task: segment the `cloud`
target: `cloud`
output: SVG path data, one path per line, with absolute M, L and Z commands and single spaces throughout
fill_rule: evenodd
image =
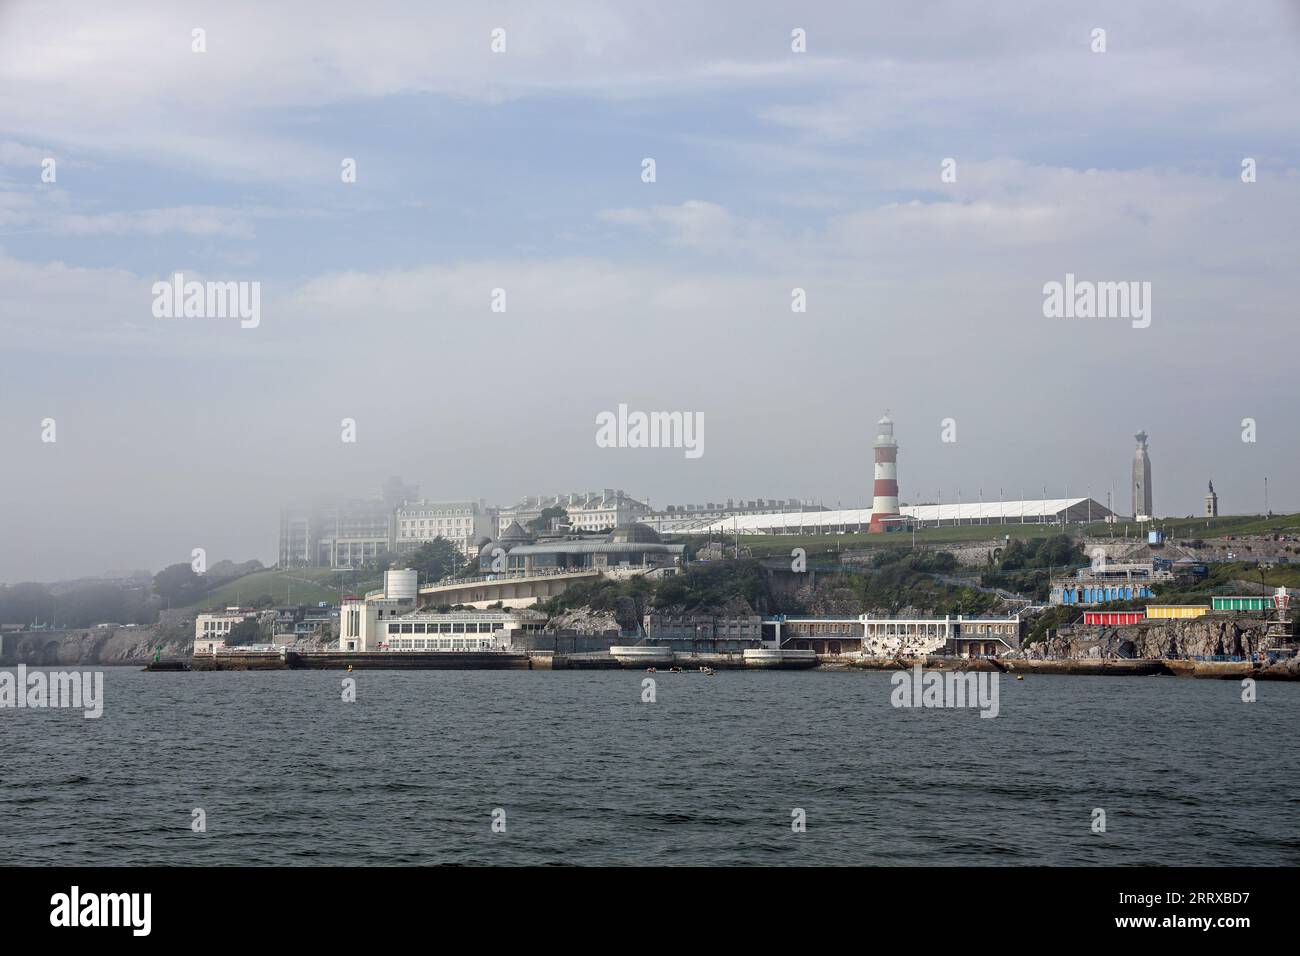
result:
M 156 562 L 218 532 L 274 550 L 275 483 L 362 493 L 393 471 L 426 478 L 428 494 L 501 499 L 596 482 L 683 501 L 732 496 L 869 497 L 869 422 L 890 405 L 900 420 L 905 496 L 965 489 L 1121 482 L 1136 427 L 1158 436 L 1165 495 L 1197 505 L 1209 466 L 1226 499 L 1264 474 L 1295 474 L 1297 437 L 1283 412 L 1295 388 L 1288 343 L 1300 290 L 1293 211 L 1300 206 L 1293 111 L 1298 20 L 1280 5 L 1106 1 L 1072 13 L 1034 3 L 933 2 L 920 8 L 752 3 L 385 4 L 383 16 L 357 3 L 92 4 L 0 2 L 0 338 L 11 356 L 0 436 L 10 441 L 12 499 L 29 502 L 6 540 L 78 540 L 89 520 L 104 550 L 65 553 L 92 566 Z M 706 412 L 710 452 L 698 463 L 612 456 L 592 445 L 592 414 L 619 404 Z M 1087 279 L 1153 282 L 1153 326 L 1044 320 L 1041 287 L 1069 272 Z M 193 279 L 262 282 L 262 325 L 153 318 L 151 284 L 178 269 Z M 167 547 L 127 559 L 110 553 L 151 520 L 166 526 Z M 1243 450 L 1233 429 L 1244 415 L 1259 417 L 1269 441 Z M 934 422 L 960 415 L 963 444 L 940 447 Z M 339 447 L 337 421 L 346 414 L 362 422 L 360 447 Z M 44 414 L 60 416 L 59 448 L 32 442 Z M 634 176 L 642 155 L 660 158 L 660 182 L 647 189 Z M 37 169 L 47 151 L 61 161 L 58 187 L 39 185 Z M 1224 364 L 1227 342 L 1247 343 L 1248 374 Z M 361 180 L 342 188 L 338 161 L 359 154 Z M 1108 28 L 1109 53 L 1087 52 L 1088 29 Z M 1239 161 L 1259 159 L 1259 183 L 1240 182 Z M 808 30 L 808 54 L 788 51 L 794 25 Z M 508 53 L 489 52 L 489 30 L 507 28 Z M 190 52 L 190 30 L 207 30 L 207 53 Z M 808 312 L 791 312 L 791 288 L 806 289 Z M 957 182 L 940 181 L 940 161 L 957 159 Z M 507 290 L 508 312 L 490 311 L 492 289 Z M 211 462 L 176 478 L 177 462 Z
M 254 231 L 248 217 L 238 212 L 218 207 L 196 207 L 190 206 L 95 214 L 64 214 L 51 217 L 47 227 L 55 234 L 69 236 L 116 235 L 140 234 L 145 235 L 182 234 L 194 236 L 217 236 L 239 239 L 253 239 Z
M 102 5 L 12 0 L 0 9 L 0 125 L 24 138 L 247 180 L 321 176 L 337 168 L 339 148 L 301 124 L 283 122 L 289 112 L 343 107 L 403 96 L 429 96 L 491 104 L 522 97 L 621 99 L 698 97 L 702 91 L 751 93 L 743 112 L 825 144 L 856 141 L 886 131 L 931 127 L 955 136 L 995 127 L 1005 143 L 1031 141 L 1044 121 L 1071 128 L 1068 141 L 1120 131 L 1150 131 L 1152 120 L 1195 118 L 1204 130 L 1269 130 L 1290 144 L 1296 135 L 1271 122 L 1295 101 L 1296 19 L 1282 3 L 1255 6 L 1250 18 L 1232 16 L 1216 3 L 1105 3 L 1066 18 L 1027 1 L 987 10 L 956 2 L 931 4 L 924 13 L 887 7 L 867 12 L 847 0 L 792 13 L 787 4 L 767 0 L 746 4 L 744 18 L 727 8 L 671 0 L 648 7 L 584 2 L 544 5 L 513 1 L 482 9 L 411 2 L 387 4 L 382 17 L 350 0 L 189 6 L 164 3 Z M 1109 53 L 1088 53 L 1088 30 L 1103 20 L 1111 33 Z M 808 32 L 808 53 L 790 52 L 789 32 L 795 23 Z M 507 29 L 507 52 L 489 51 L 490 30 Z M 191 52 L 191 30 L 206 30 L 207 52 Z
M 7 166 L 29 166 L 39 168 L 42 161 L 50 155 L 48 151 L 9 140 L 0 141 L 0 165 Z

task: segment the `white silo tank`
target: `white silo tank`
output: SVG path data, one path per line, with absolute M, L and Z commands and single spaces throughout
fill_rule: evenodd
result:
M 385 582 L 384 587 L 385 597 L 389 599 L 406 600 L 416 601 L 418 588 L 418 571 L 413 569 L 391 569 L 385 572 Z

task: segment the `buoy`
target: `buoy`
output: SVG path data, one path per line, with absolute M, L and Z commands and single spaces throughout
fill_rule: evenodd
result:
M 1025 676 L 1021 675 L 1017 675 L 1016 679 L 1019 680 L 1023 681 Z

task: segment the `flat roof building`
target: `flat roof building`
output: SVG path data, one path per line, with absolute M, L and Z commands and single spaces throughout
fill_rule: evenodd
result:
M 514 635 L 540 632 L 546 627 L 547 615 L 529 610 L 487 610 L 431 611 L 418 611 L 385 621 L 382 625 L 382 635 L 376 650 L 396 652 L 469 651 L 509 651 Z
M 764 619 L 763 624 L 767 646 L 780 649 L 812 650 L 820 654 L 861 654 L 873 657 L 919 656 L 942 653 L 959 656 L 989 656 L 1020 647 L 1021 620 L 1019 616 L 968 618 L 962 615 L 938 617 L 878 617 L 869 613 L 853 617 L 803 617 L 782 615 Z
M 614 570 L 621 568 L 629 570 L 680 569 L 685 562 L 685 546 L 681 544 L 665 544 L 657 532 L 643 524 L 633 523 L 616 528 L 606 536 L 598 538 L 567 538 L 531 543 L 514 543 L 520 540 L 518 523 L 513 523 L 500 540 L 484 544 L 480 552 L 480 569 L 485 572 L 542 573 L 576 569 Z
M 1114 513 L 1090 497 L 1075 498 L 1035 499 L 931 505 L 900 505 L 898 527 L 902 528 L 914 523 L 918 527 L 973 525 L 1086 523 L 1105 520 Z M 842 509 L 816 512 L 791 511 L 730 518 L 710 523 L 696 530 L 700 533 L 789 534 L 866 532 L 870 525 L 873 509 Z

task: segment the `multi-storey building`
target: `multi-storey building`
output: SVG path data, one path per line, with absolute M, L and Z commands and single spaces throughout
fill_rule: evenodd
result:
M 651 644 L 661 641 L 685 642 L 722 649 L 742 648 L 748 646 L 758 646 L 762 639 L 762 617 L 757 614 L 735 614 L 675 613 L 659 610 L 646 612 L 644 619 L 645 638 Z
M 311 566 L 334 567 L 353 567 L 370 562 L 395 549 L 395 511 L 399 504 L 386 495 L 369 499 L 350 499 L 308 507 L 285 507 L 280 513 L 280 542 L 279 563 L 282 568 Z
M 418 487 L 391 478 L 379 495 L 368 499 L 351 499 L 308 507 L 287 507 L 280 512 L 280 567 L 318 566 L 340 568 L 355 567 L 373 562 L 386 554 L 404 554 L 441 535 L 468 557 L 477 553 L 477 544 L 493 535 L 493 514 L 482 501 L 434 502 L 419 498 Z
M 383 500 L 348 500 L 323 510 L 317 518 L 315 541 L 315 565 L 338 568 L 355 567 L 373 562 L 383 555 L 394 551 L 394 511 Z
M 396 553 L 400 555 L 414 550 L 438 537 L 448 540 L 467 558 L 476 554 L 480 543 L 493 537 L 494 526 L 492 513 L 482 501 L 433 502 L 420 499 L 406 502 L 396 509 Z
M 575 493 L 556 495 L 526 497 L 511 507 L 500 509 L 497 513 L 496 524 L 499 536 L 515 521 L 525 528 L 548 508 L 563 508 L 568 515 L 567 524 L 574 532 L 591 532 L 606 531 L 641 520 L 651 510 L 647 504 L 626 495 L 624 490 L 606 489 L 600 492 Z
M 231 607 L 220 613 L 203 613 L 196 616 L 193 654 L 210 654 L 217 650 L 225 647 L 225 642 L 233 628 L 247 619 L 256 617 L 257 611 Z
M 316 543 L 313 537 L 313 532 L 319 530 L 311 508 L 288 507 L 280 509 L 279 566 L 283 568 L 311 566 L 315 564 L 316 554 Z
M 729 498 L 724 502 L 709 502 L 702 504 L 669 505 L 665 508 L 653 510 L 636 520 L 647 525 L 661 534 L 694 531 L 710 524 L 732 518 L 783 513 L 798 511 L 810 513 L 821 512 L 827 509 L 822 505 L 798 499 L 763 499 L 737 500 Z

